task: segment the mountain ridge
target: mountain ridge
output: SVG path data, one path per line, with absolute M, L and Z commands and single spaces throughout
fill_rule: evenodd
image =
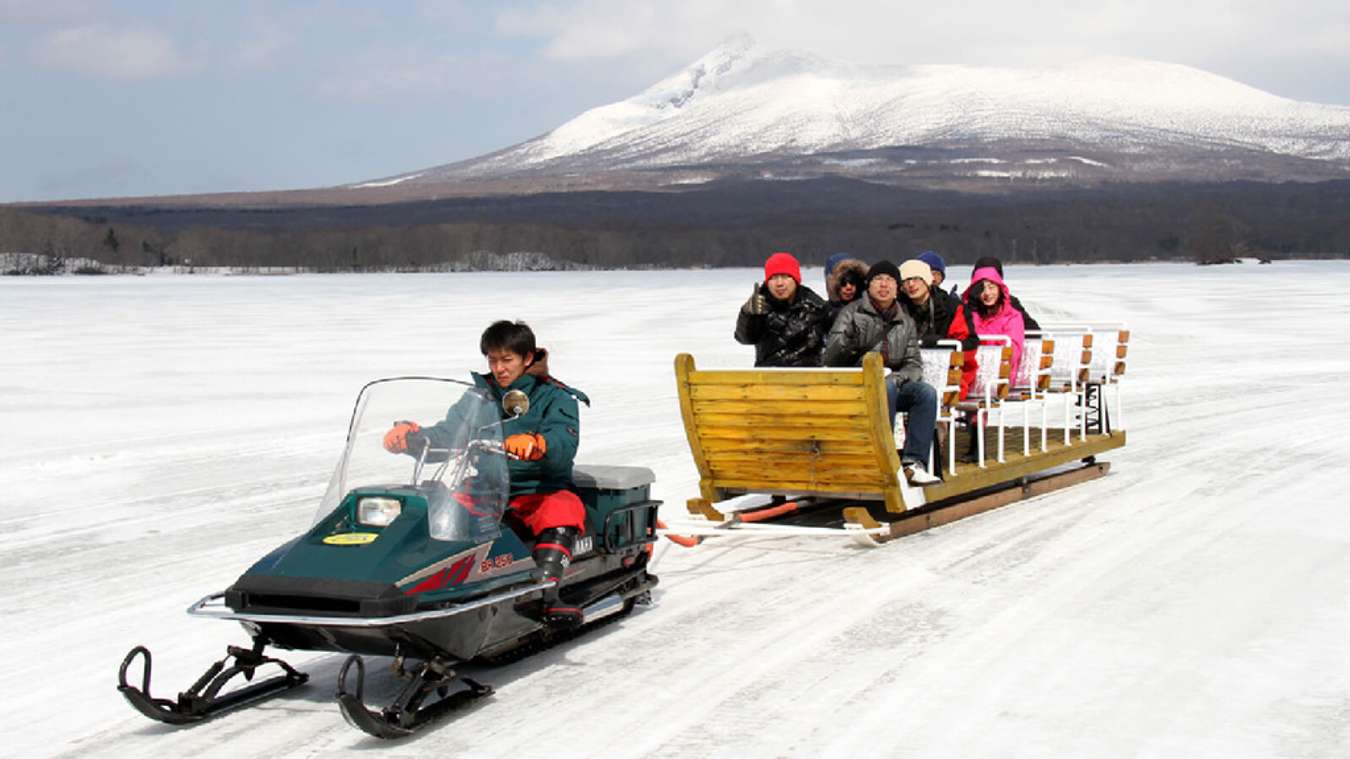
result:
M 724 177 L 780 179 L 838 174 L 904 184 L 985 183 L 1022 179 L 1030 182 L 1316 180 L 1350 176 L 1350 107 L 1295 101 L 1186 65 L 1104 56 L 1049 68 L 1010 68 L 954 64 L 880 65 L 831 60 L 805 51 L 767 49 L 740 35 L 630 98 L 587 110 L 544 135 L 476 158 L 347 186 L 354 189 L 564 176 L 603 187 L 605 173 L 636 172 L 652 187 L 676 187 Z M 884 153 L 907 148 L 947 151 L 950 155 L 932 160 L 886 160 Z

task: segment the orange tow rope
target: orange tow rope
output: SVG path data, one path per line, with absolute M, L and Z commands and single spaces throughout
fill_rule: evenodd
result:
M 735 515 L 739 522 L 744 522 L 749 523 L 762 521 L 796 511 L 799 504 L 795 501 L 789 501 L 782 504 L 768 508 L 753 511 L 739 512 Z
M 687 536 L 665 533 L 665 537 L 669 539 L 673 542 L 684 547 L 695 547 L 701 543 L 701 538 L 692 536 Z M 666 524 L 658 518 L 657 523 L 658 528 L 663 529 L 667 529 Z

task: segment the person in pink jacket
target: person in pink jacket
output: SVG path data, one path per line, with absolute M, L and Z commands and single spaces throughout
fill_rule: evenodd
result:
M 1023 316 L 1011 303 L 1011 293 L 996 269 L 988 267 L 974 269 L 970 286 L 964 291 L 963 300 L 971 314 L 978 335 L 1006 335 L 1012 339 L 1012 366 L 1014 370 L 1019 366 L 1023 350 L 1025 330 Z

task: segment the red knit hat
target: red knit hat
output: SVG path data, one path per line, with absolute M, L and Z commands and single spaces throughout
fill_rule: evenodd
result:
M 783 274 L 790 276 L 799 286 L 801 283 L 800 266 L 798 260 L 788 252 L 774 252 L 766 261 L 764 267 L 765 281 L 776 275 Z

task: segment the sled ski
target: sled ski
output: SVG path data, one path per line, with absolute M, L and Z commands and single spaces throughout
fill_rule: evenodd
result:
M 865 506 L 848 506 L 843 509 L 844 527 L 857 544 L 867 547 L 877 547 L 891 540 L 917 533 L 1021 501 L 1104 476 L 1110 471 L 1110 463 L 1092 461 L 1075 470 L 1048 475 L 985 494 L 976 498 L 922 508 L 888 521 L 877 520 Z

